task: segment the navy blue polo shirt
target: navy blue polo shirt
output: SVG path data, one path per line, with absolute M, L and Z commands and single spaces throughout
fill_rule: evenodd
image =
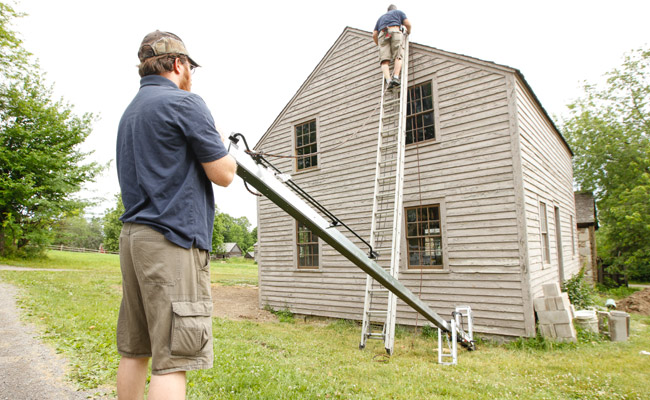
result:
M 217 160 L 227 155 L 227 151 L 215 126 L 213 118 L 201 96 L 179 89 L 170 79 L 157 75 L 142 77 L 139 91 L 125 111 L 120 121 L 118 130 L 116 164 L 125 212 L 120 219 L 124 222 L 144 224 L 163 234 L 170 241 L 184 248 L 189 248 L 193 245 L 201 249 L 211 250 L 215 205 L 212 184 L 207 177 L 201 163 Z
M 376 23 L 374 30 L 378 32 L 385 28 L 389 26 L 400 26 L 405 19 L 407 19 L 405 13 L 399 10 L 391 10 L 381 16 Z

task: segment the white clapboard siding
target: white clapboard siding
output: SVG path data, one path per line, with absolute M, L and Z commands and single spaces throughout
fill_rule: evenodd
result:
M 540 261 L 538 216 L 535 212 L 538 194 L 548 198 L 550 213 L 557 204 L 562 210 L 563 237 L 570 241 L 569 208 L 573 202 L 565 198 L 571 189 L 570 155 L 525 85 L 514 85 L 520 75 L 514 69 L 412 43 L 410 58 L 410 85 L 432 82 L 437 139 L 406 148 L 404 195 L 404 207 L 440 204 L 443 229 L 444 267 L 432 270 L 408 269 L 406 246 L 404 239 L 399 280 L 448 320 L 457 305 L 469 304 L 475 312 L 475 330 L 481 333 L 511 336 L 533 335 L 530 292 L 551 275 L 535 265 Z M 255 147 L 268 154 L 293 155 L 294 125 L 312 120 L 317 122 L 319 156 L 318 167 L 296 172 L 293 158 L 269 158 L 281 171 L 292 174 L 292 179 L 362 237 L 369 238 L 375 166 L 381 74 L 377 60 L 377 50 L 368 33 L 347 27 Z M 260 198 L 258 204 L 258 252 L 260 271 L 260 305 L 290 310 L 294 313 L 336 318 L 361 319 L 363 305 L 365 274 L 324 242 L 319 245 L 320 264 L 317 270 L 296 269 L 296 222 L 266 198 Z M 429 322 L 398 301 L 397 323 L 421 326 Z M 571 248 L 565 250 L 565 271 L 574 271 Z M 338 229 L 363 250 L 367 249 L 360 240 L 343 230 Z M 554 229 L 554 219 L 549 216 L 549 233 Z
M 541 296 L 541 286 L 546 283 L 560 282 L 558 263 L 558 252 L 555 217 L 555 207 L 559 207 L 562 245 L 561 251 L 564 265 L 564 280 L 570 277 L 579 271 L 579 255 L 571 249 L 574 242 L 570 236 L 577 231 L 571 227 L 571 215 L 575 219 L 575 207 L 572 186 L 573 176 L 570 150 L 555 128 L 544 115 L 538 103 L 533 97 L 528 87 L 520 80 L 516 80 L 517 109 L 520 138 L 523 183 L 524 187 L 527 237 L 530 254 L 530 288 L 532 297 Z M 546 203 L 550 254 L 550 263 L 543 263 L 542 258 L 539 209 L 540 201 Z

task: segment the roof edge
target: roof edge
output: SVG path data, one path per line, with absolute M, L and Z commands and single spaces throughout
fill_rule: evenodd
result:
M 467 62 L 471 62 L 477 64 L 490 68 L 494 68 L 506 72 L 513 73 L 519 78 L 533 98 L 536 103 L 549 123 L 566 147 L 572 158 L 574 154 L 571 148 L 533 90 L 519 69 L 461 54 L 439 49 L 431 46 L 420 44 L 416 42 L 411 42 L 414 46 L 425 48 L 441 54 L 460 59 Z M 363 36 L 367 35 L 371 38 L 372 32 L 346 26 L 342 32 L 316 66 L 304 81 L 289 101 L 274 120 L 273 122 L 254 146 L 256 150 L 260 144 L 270 133 L 288 109 L 293 103 L 300 92 L 307 86 L 311 79 L 318 71 L 328 57 L 348 32 Z

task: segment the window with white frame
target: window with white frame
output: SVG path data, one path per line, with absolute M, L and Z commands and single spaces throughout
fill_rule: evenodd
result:
M 550 263 L 550 250 L 548 230 L 547 210 L 547 206 L 544 202 L 540 202 L 540 227 L 541 237 L 542 255 L 543 263 Z
M 299 124 L 294 127 L 295 143 L 296 167 L 298 171 L 315 167 L 318 165 L 317 148 L 317 128 L 316 120 L 312 120 L 307 122 Z
M 300 269 L 319 269 L 319 250 L 318 237 L 306 226 L 297 220 L 296 224 L 297 268 Z

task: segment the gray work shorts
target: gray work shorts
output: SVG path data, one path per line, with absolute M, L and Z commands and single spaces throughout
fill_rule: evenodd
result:
M 152 374 L 159 375 L 179 371 L 212 368 L 213 356 L 209 255 L 207 251 L 195 248 L 185 249 L 170 242 L 160 233 L 145 225 L 125 223 L 120 236 L 120 262 L 122 274 L 123 297 L 119 313 L 117 328 L 117 348 L 120 355 L 132 358 L 152 357 Z

